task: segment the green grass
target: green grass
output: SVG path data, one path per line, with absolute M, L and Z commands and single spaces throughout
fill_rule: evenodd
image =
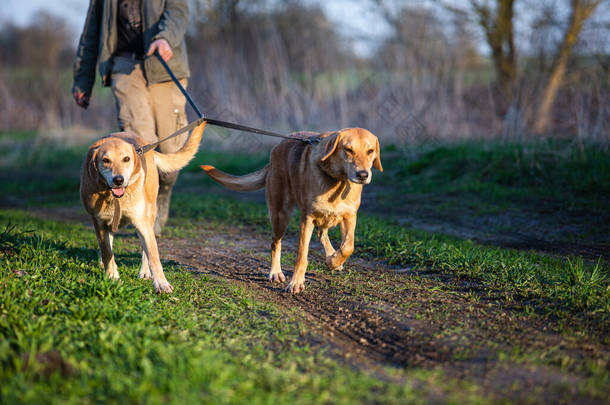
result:
M 381 176 L 375 180 L 385 184 L 392 184 L 402 193 L 428 193 L 457 195 L 462 198 L 470 196 L 505 207 L 520 207 L 535 199 L 542 199 L 566 208 L 604 210 L 610 200 L 610 151 L 607 146 L 590 144 L 579 147 L 572 142 L 552 140 L 539 140 L 530 142 L 466 141 L 451 145 L 438 145 L 413 151 L 405 158 L 393 157 L 390 162 L 384 162 L 384 166 L 388 168 L 389 174 Z M 390 147 L 385 150 L 395 157 L 395 149 Z
M 453 238 L 425 234 L 370 217 L 363 217 L 359 225 L 358 241 L 363 253 L 371 257 L 384 257 L 392 264 L 408 265 L 423 269 L 430 268 L 451 274 L 460 279 L 466 279 L 480 282 L 488 292 L 502 291 L 512 298 L 529 300 L 532 305 L 537 300 L 544 309 L 558 315 L 563 312 L 574 313 L 585 311 L 598 314 L 607 320 L 610 307 L 609 269 L 599 262 L 594 265 L 585 265 L 581 259 L 577 259 L 579 277 L 574 277 L 575 265 L 563 258 L 507 249 L 495 248 Z
M 237 175 L 242 175 L 259 169 L 265 166 L 269 160 L 269 153 L 264 153 L 252 154 L 219 152 L 217 151 L 209 151 L 202 147 L 195 158 L 183 171 L 187 173 L 195 173 L 199 175 L 203 174 L 202 169 L 199 167 L 203 164 L 212 164 L 218 167 L 222 167 L 222 170 Z M 199 179 L 204 181 L 207 176 L 200 176 Z
M 290 313 L 284 313 L 273 305 L 258 302 L 244 289 L 207 276 L 196 276 L 171 263 L 166 263 L 165 270 L 176 290 L 171 296 L 154 294 L 149 282 L 137 279 L 139 255 L 123 248 L 120 237 L 116 244 L 122 282 L 107 281 L 98 266 L 93 232 L 81 225 L 36 219 L 20 211 L 0 212 L 0 224 L 12 223 L 0 235 L 0 382 L 2 403 L 78 403 L 89 402 L 148 403 L 240 403 L 247 399 L 248 403 L 352 403 L 356 402 L 419 403 L 428 395 L 425 389 L 415 388 L 412 382 L 439 378 L 435 372 L 413 371 L 403 383 L 383 381 L 375 376 L 340 365 L 314 344 Z M 454 400 L 476 400 L 474 388 L 447 381 L 442 388 L 452 387 Z

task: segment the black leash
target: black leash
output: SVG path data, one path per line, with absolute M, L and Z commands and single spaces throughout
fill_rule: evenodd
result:
M 155 148 L 160 144 L 185 132 L 189 131 L 194 128 L 202 124 L 203 122 L 208 121 L 207 119 L 202 117 L 186 126 L 173 133 L 167 137 L 154 143 L 149 144 L 136 148 L 136 153 L 141 156 L 145 153 Z
M 193 109 L 200 118 L 199 123 L 203 120 L 207 121 L 208 124 L 246 132 L 275 137 L 297 140 L 310 144 L 318 143 L 319 139 L 315 137 L 304 138 L 292 137 L 269 131 L 246 126 L 239 124 L 229 122 L 205 117 L 188 93 L 184 88 L 176 77 L 173 72 L 161 56 L 157 49 L 155 55 L 161 63 L 173 81 L 185 97 Z M 180 134 L 179 133 L 175 133 L 156 143 L 155 146 L 164 141 Z M 181 128 L 180 133 L 184 132 Z

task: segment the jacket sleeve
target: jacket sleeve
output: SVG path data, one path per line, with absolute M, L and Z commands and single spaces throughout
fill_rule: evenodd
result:
M 153 40 L 162 39 L 167 40 L 171 47 L 174 48 L 180 45 L 188 28 L 189 18 L 189 11 L 188 0 L 166 0 L 165 10 L 159 21 L 158 27 L 159 31 L 153 38 Z
M 90 3 L 84 27 L 79 42 L 73 68 L 74 82 L 72 91 L 82 91 L 90 96 L 95 80 L 99 46 L 100 28 L 102 14 L 103 0 L 90 0 Z

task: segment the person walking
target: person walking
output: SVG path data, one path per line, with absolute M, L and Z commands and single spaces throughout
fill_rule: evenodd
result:
M 185 88 L 190 75 L 185 38 L 189 17 L 188 0 L 91 0 L 78 46 L 74 64 L 74 82 L 72 91 L 75 102 L 82 108 L 88 108 L 98 66 L 103 86 L 111 86 L 116 103 L 119 126 L 122 131 L 131 131 L 142 137 L 149 144 L 169 135 L 187 124 L 185 109 L 186 100 L 154 54 L 156 50 L 168 64 Z M 172 189 L 179 175 L 175 173 L 160 175 L 155 232 L 158 237 L 168 218 Z M 180 149 L 188 137 L 187 133 L 160 144 L 159 149 L 161 153 L 172 153 Z

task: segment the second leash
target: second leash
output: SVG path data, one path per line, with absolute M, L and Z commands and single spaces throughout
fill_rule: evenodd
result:
M 305 143 L 312 144 L 318 143 L 319 139 L 316 137 L 302 138 L 292 137 L 266 130 L 259 129 L 225 121 L 209 118 L 205 118 L 203 114 L 167 64 L 158 51 L 155 51 L 155 55 L 163 66 L 173 81 L 184 96 L 200 119 L 187 127 L 181 129 L 179 133 L 175 133 L 153 145 L 155 146 L 162 142 L 183 132 L 186 130 L 190 129 L 191 125 L 196 126 L 200 124 L 204 120 L 211 125 L 247 132 L 268 136 L 297 140 Z

